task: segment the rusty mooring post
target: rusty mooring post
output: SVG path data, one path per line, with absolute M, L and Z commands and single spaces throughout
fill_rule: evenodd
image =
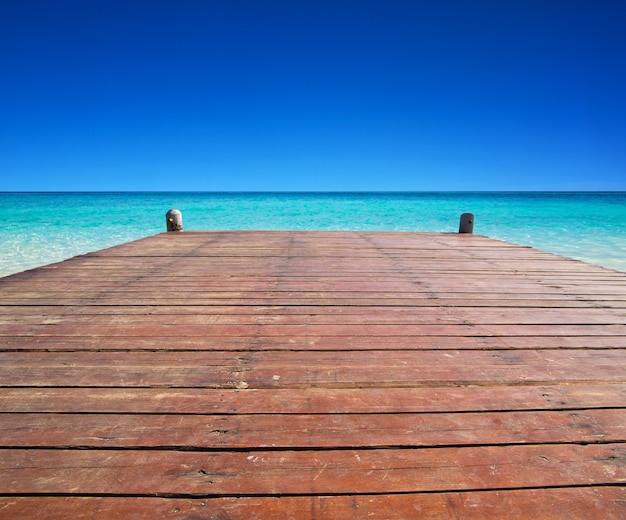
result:
M 168 232 L 177 231 L 183 231 L 183 226 L 182 215 L 180 211 L 176 209 L 170 209 L 166 215 L 166 224 Z
M 475 216 L 471 213 L 463 213 L 460 218 L 459 233 L 473 233 Z

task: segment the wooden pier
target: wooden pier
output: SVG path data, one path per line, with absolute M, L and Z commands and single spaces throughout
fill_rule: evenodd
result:
M 307 519 L 530 518 L 625 519 L 626 511 L 626 274 L 471 234 L 239 231 L 166 233 L 0 279 L 0 518 L 5 519 Z

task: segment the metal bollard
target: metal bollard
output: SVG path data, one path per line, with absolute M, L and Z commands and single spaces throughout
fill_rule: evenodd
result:
M 460 218 L 459 233 L 473 233 L 475 216 L 471 213 L 463 213 Z
M 170 209 L 166 215 L 166 224 L 168 232 L 177 231 L 182 231 L 183 229 L 182 213 L 176 209 Z

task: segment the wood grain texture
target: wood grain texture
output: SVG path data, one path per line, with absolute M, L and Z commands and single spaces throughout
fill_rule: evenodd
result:
M 209 452 L 134 450 L 0 450 L 0 472 L 5 480 L 4 491 L 12 495 L 72 493 L 76 494 L 194 496 L 267 495 L 314 495 L 372 493 L 391 493 L 577 486 L 598 484 L 615 485 L 626 481 L 626 450 L 622 444 L 596 444 L 583 446 L 574 444 L 527 445 L 408 449 L 294 450 L 268 451 Z
M 460 518 L 471 520 L 483 520 L 487 518 L 501 518 L 504 510 L 506 519 L 585 520 L 599 518 L 606 520 L 623 520 L 626 488 L 614 487 L 574 487 L 570 488 L 437 493 L 421 494 L 284 497 L 195 498 L 175 499 L 162 498 L 58 497 L 31 498 L 27 497 L 0 498 L 0 518 L 7 519 L 22 518 L 51 520 L 73 518 L 80 519 L 143 520 L 164 519 L 262 520 L 315 518 L 321 520 L 360 520 L 364 519 L 399 520 L 422 518 L 441 520 Z
M 597 518 L 626 518 L 626 274 L 474 235 L 406 233 L 219 231 L 162 234 L 0 279 L 0 518 L 212 518 L 222 520 L 265 518 Z
M 560 411 L 433 413 L 341 414 L 254 414 L 250 415 L 112 414 L 0 414 L 0 447 L 135 448 L 210 449 L 217 450 L 261 448 L 287 448 L 420 447 L 490 444 L 526 444 L 579 442 L 588 443 L 626 441 L 626 409 L 592 409 Z M 67 430 L 73 433 L 69 439 Z

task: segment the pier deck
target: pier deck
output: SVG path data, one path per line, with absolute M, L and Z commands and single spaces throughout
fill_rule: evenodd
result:
M 626 274 L 475 235 L 405 233 L 236 231 L 163 234 L 0 279 L 0 518 L 147 518 L 208 519 L 501 518 L 626 519 Z

